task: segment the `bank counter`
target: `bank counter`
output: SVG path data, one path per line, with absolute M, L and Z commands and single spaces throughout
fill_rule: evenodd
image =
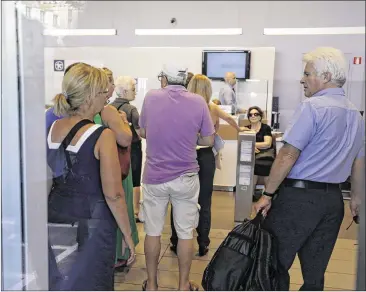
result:
M 223 191 L 233 191 L 236 184 L 237 165 L 238 145 L 238 134 L 235 128 L 231 127 L 228 123 L 223 120 L 220 120 L 220 125 L 218 133 L 225 142 L 225 146 L 222 151 L 221 170 L 216 169 L 214 180 L 214 190 Z M 250 125 L 248 119 L 244 117 L 246 115 L 236 115 L 238 116 L 233 116 L 239 124 L 239 126 L 244 127 Z M 282 132 L 278 132 L 272 131 L 272 134 L 279 140 L 276 141 L 277 151 L 282 145 L 281 138 L 283 134 Z M 263 118 L 262 123 L 267 124 L 267 120 Z

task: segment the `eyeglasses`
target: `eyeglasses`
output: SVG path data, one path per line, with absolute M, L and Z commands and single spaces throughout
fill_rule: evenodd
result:
M 260 114 L 258 113 L 249 113 L 248 116 L 249 117 L 255 116 L 256 117 L 260 116 Z
M 107 94 L 109 91 L 109 89 L 104 90 L 106 91 L 99 92 L 99 94 Z

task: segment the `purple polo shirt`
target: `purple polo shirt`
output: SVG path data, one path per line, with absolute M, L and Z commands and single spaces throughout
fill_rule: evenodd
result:
M 361 115 L 355 106 L 345 96 L 345 91 L 341 88 L 331 88 L 319 92 L 310 98 L 301 103 L 294 115 L 291 123 L 284 135 L 283 140 L 300 150 L 301 154 L 287 177 L 288 178 L 330 183 L 343 183 L 350 176 L 352 165 L 356 157 L 360 158 L 364 156 L 364 129 L 365 125 Z
M 203 97 L 196 94 L 190 93 L 182 86 L 172 85 L 162 89 L 152 90 L 146 94 L 140 116 L 140 127 L 146 130 L 146 159 L 142 182 L 148 184 L 159 184 L 171 181 L 186 173 L 193 172 L 198 173 L 199 167 L 196 158 L 196 149 L 198 134 L 199 133 L 203 136 L 210 136 L 214 134 L 214 127 L 211 118 L 208 106 Z

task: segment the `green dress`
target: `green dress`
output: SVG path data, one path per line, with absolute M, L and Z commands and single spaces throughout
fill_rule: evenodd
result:
M 133 192 L 132 172 L 130 167 L 129 175 L 122 182 L 122 183 L 125 194 L 126 201 L 132 236 L 135 246 L 139 243 L 138 231 L 137 229 L 135 217 L 134 213 Z M 117 231 L 117 238 L 116 255 L 115 264 L 119 260 L 126 260 L 130 257 L 130 252 L 127 246 L 127 244 L 123 251 L 122 250 L 123 239 L 124 237 L 120 229 L 119 228 Z M 99 114 L 94 117 L 94 123 L 103 125 L 102 124 L 101 118 Z

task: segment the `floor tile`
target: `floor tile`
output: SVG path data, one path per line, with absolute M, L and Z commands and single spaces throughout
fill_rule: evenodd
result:
M 334 249 L 332 254 L 331 259 L 342 260 L 350 261 L 353 262 L 357 262 L 358 255 L 358 251 L 349 249 Z
M 346 274 L 355 275 L 357 271 L 357 262 L 351 261 L 339 260 L 331 259 L 329 263 L 327 268 L 327 272 L 336 273 Z M 301 269 L 300 263 L 298 258 L 297 256 L 293 264 L 292 268 Z
M 179 272 L 178 259 L 179 258 L 169 257 L 163 257 L 160 262 L 159 265 L 158 269 L 168 271 Z M 193 260 L 192 263 L 190 272 L 203 275 L 203 273 L 209 262 L 205 261 Z
M 354 290 L 355 288 L 355 283 L 356 277 L 355 275 L 343 274 L 326 272 L 325 275 L 325 287 L 332 288 L 348 290 Z M 302 276 L 301 271 L 300 269 L 291 269 L 290 272 L 290 281 L 291 283 L 300 285 L 303 284 L 303 280 Z
M 335 249 L 343 249 L 358 250 L 357 240 L 346 239 L 338 238 L 336 243 L 335 245 Z
M 124 283 L 131 284 L 142 285 L 143 281 L 146 280 L 147 276 L 146 269 L 144 268 L 131 268 L 127 274 L 124 279 Z
M 118 283 L 117 283 L 116 283 L 114 288 L 115 288 L 116 291 L 142 291 L 142 284 L 137 285 L 137 284 Z

